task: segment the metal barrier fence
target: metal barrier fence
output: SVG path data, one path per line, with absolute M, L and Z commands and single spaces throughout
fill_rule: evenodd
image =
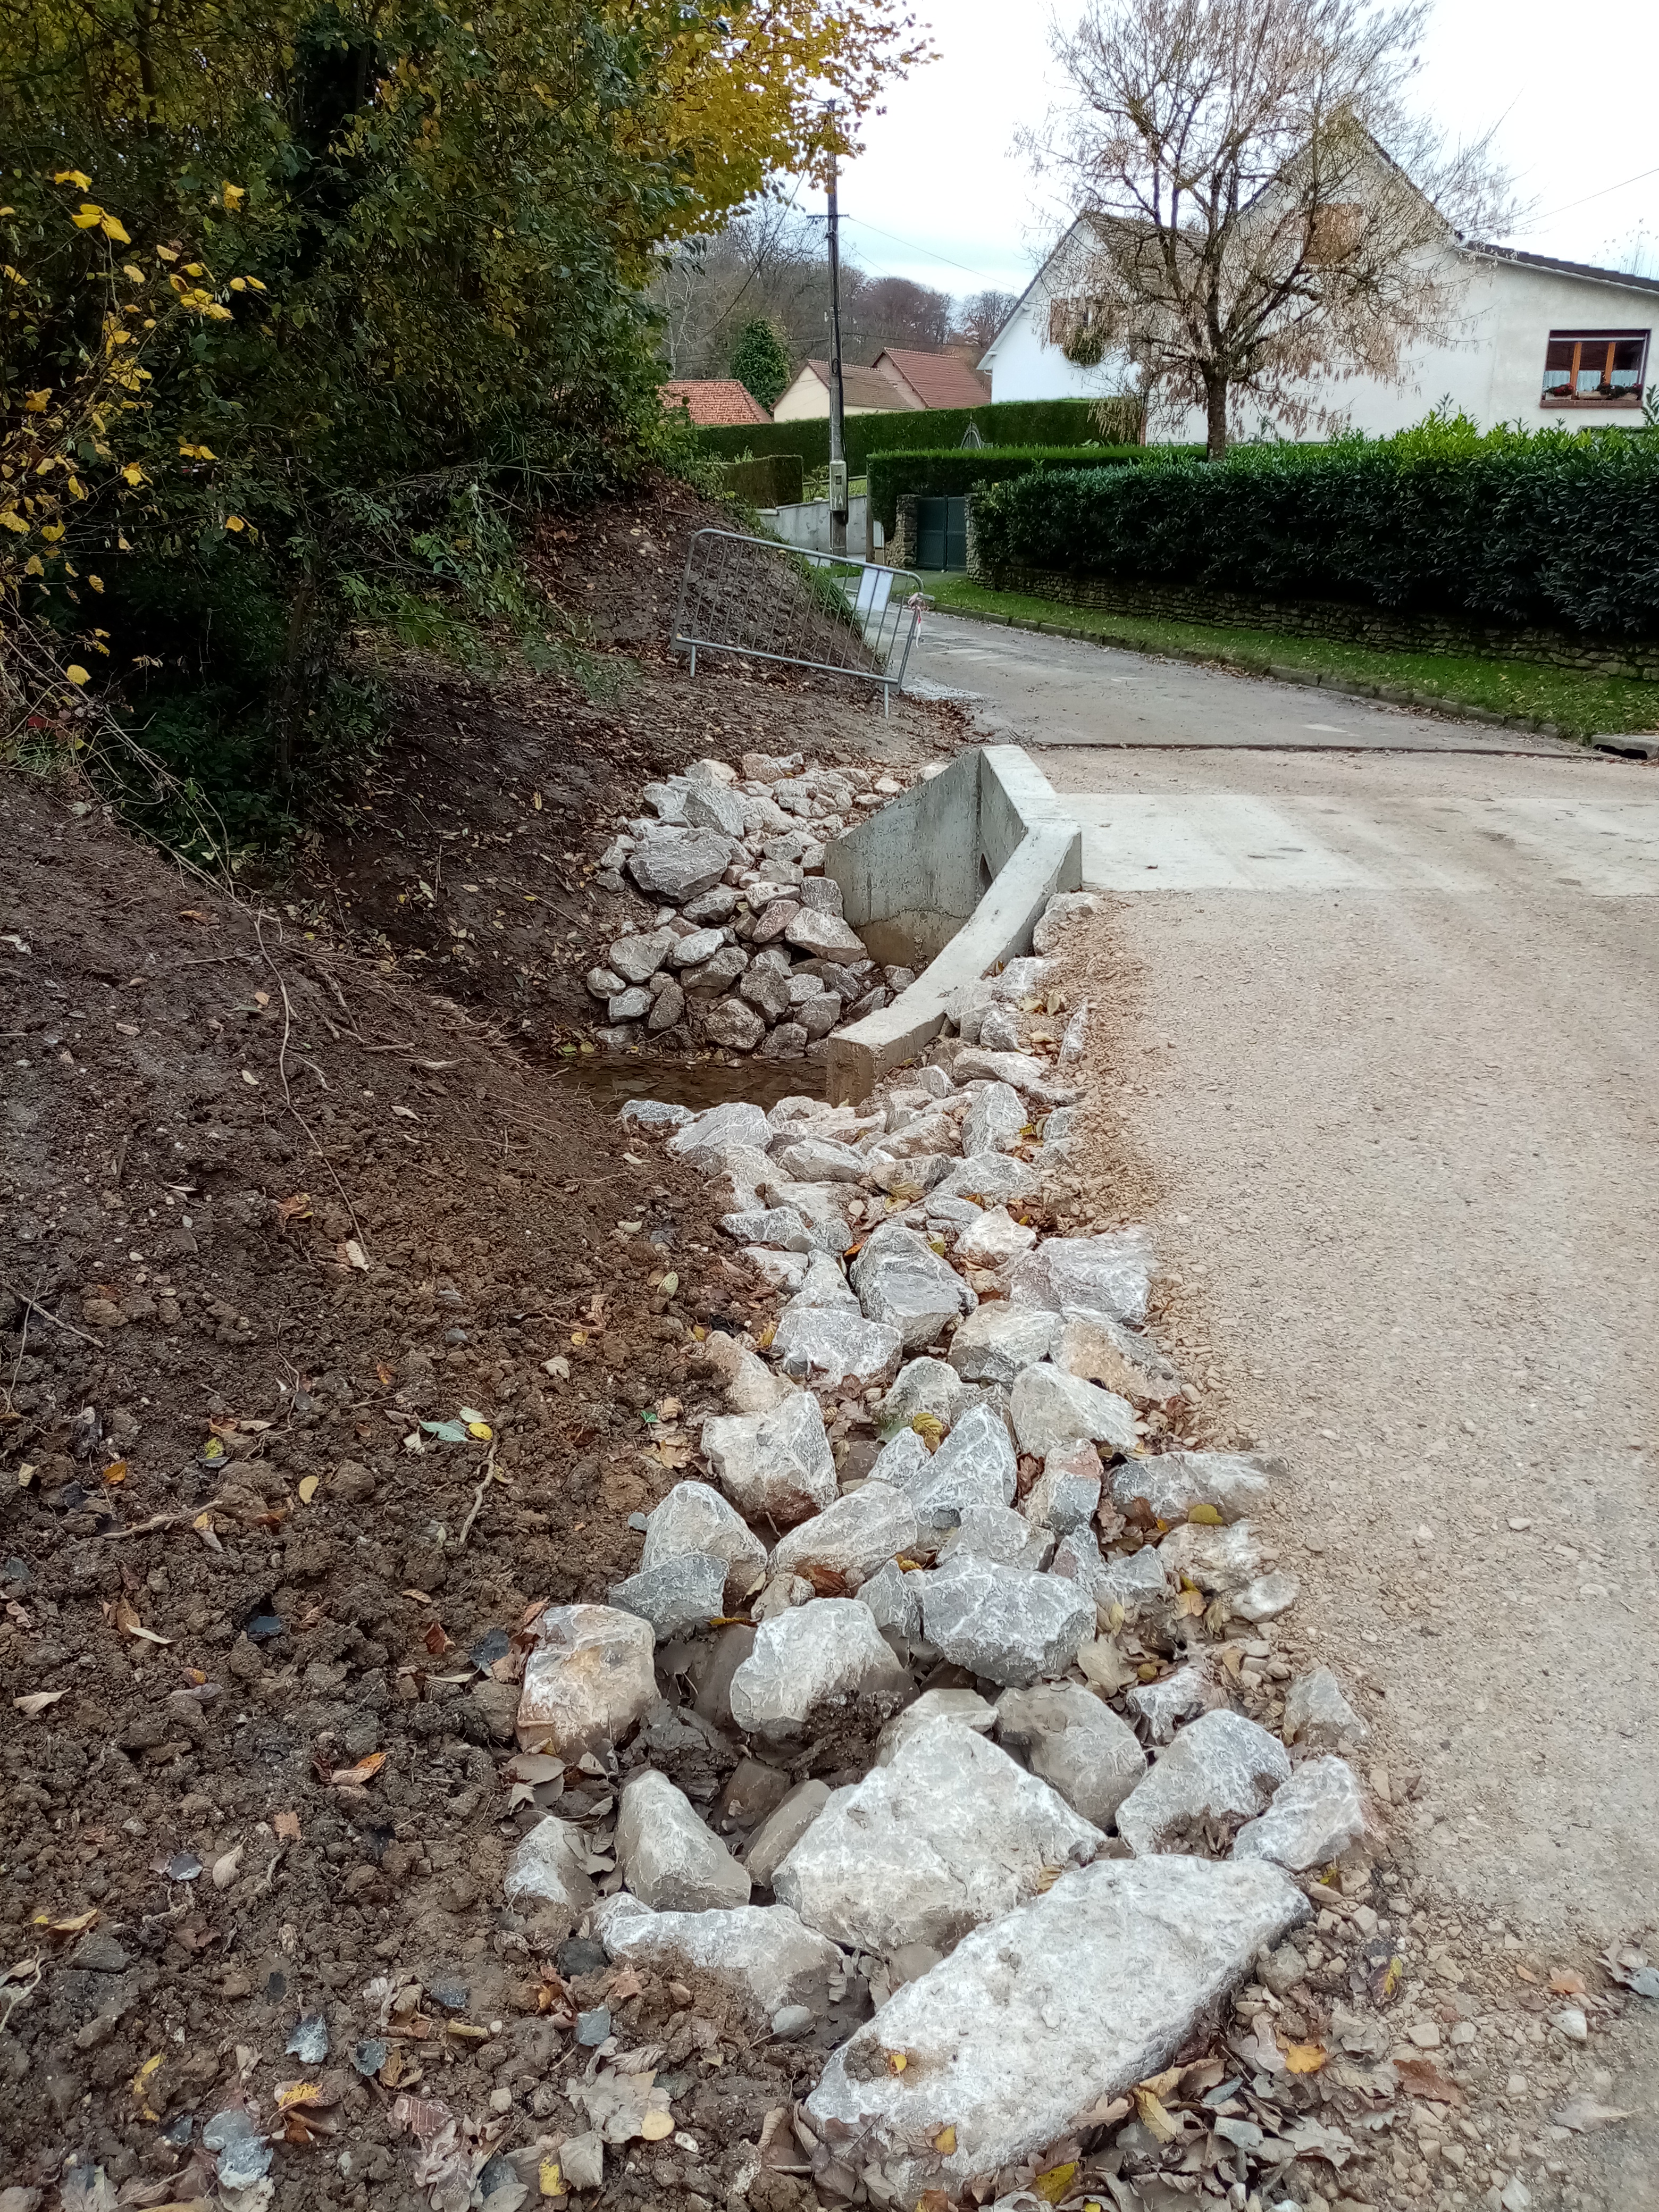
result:
M 795 548 L 771 540 L 706 527 L 693 534 L 676 608 L 672 644 L 689 647 L 693 674 L 699 650 L 728 652 L 878 683 L 883 690 L 884 714 L 889 711 L 891 686 L 901 686 L 926 599 L 915 573 Z

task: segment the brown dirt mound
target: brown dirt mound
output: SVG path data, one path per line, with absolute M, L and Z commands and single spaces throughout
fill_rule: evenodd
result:
M 690 1328 L 721 1322 L 743 1279 L 706 1249 L 701 1194 L 668 1160 L 553 1091 L 462 1006 L 218 897 L 128 839 L 83 799 L 11 775 L 0 781 L 0 836 L 9 856 L 0 942 L 4 1113 L 0 1121 L 0 1661 L 8 1707 L 0 1931 L 13 1977 L 0 1987 L 0 2185 L 49 2185 L 73 2157 L 96 2157 L 118 2185 L 177 2174 L 176 2197 L 198 2194 L 200 2120 L 241 2088 L 269 2115 L 276 2081 L 318 2075 L 283 2050 L 302 2013 L 328 2018 L 340 2091 L 311 2148 L 278 2152 L 276 2206 L 417 2204 L 387 2092 L 350 2069 L 356 2040 L 377 2032 L 365 1984 L 398 1971 L 466 1984 L 463 2023 L 504 2026 L 482 2039 L 448 2033 L 431 2002 L 434 2042 L 397 2046 L 457 2113 L 485 2114 L 492 2087 L 527 2095 L 556 1993 L 500 1899 L 500 1868 L 515 1835 L 498 1765 L 517 1690 L 488 1672 L 533 1601 L 597 1598 L 638 1559 L 627 1518 L 671 1486 Z M 704 2126 L 704 2147 L 789 2092 L 755 2062 L 685 2087 L 683 2124 Z M 467 1408 L 493 1437 L 442 1443 L 421 1428 Z M 668 2194 L 716 2184 L 665 2144 Z M 539 2125 L 586 2125 L 545 2094 Z M 565 1811 L 606 1787 L 576 1776 Z M 664 2001 L 647 1977 L 627 2017 Z

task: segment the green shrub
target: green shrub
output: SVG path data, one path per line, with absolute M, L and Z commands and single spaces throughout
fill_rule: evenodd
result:
M 963 495 L 981 485 L 1027 476 L 1039 470 L 1085 466 L 1113 469 L 1139 465 L 1165 448 L 1095 446 L 958 448 L 929 451 L 905 450 L 878 453 L 869 460 L 869 492 L 884 530 L 890 534 L 896 526 L 897 501 L 902 495 L 951 496 Z M 1202 453 L 1202 448 L 1182 448 L 1182 452 Z
M 1218 465 L 1171 454 L 1140 469 L 1073 468 L 990 484 L 974 506 L 979 561 L 993 577 L 1019 568 L 1158 580 L 1285 598 L 1336 599 L 1520 625 L 1539 623 L 1607 636 L 1659 634 L 1659 437 L 1650 432 L 1500 429 L 1483 434 L 1466 418 L 1437 416 L 1386 440 L 1346 439 L 1327 445 L 1237 448 Z
M 865 473 L 869 455 L 881 450 L 958 447 L 971 426 L 976 426 L 985 446 L 1055 445 L 1073 447 L 1103 441 L 1093 420 L 1094 402 L 1081 400 L 991 403 L 975 409 L 922 410 L 848 416 L 845 424 L 845 455 L 852 475 Z M 808 470 L 828 465 L 828 417 L 760 424 L 706 428 L 697 434 L 705 450 L 729 458 L 775 452 L 800 452 Z
M 724 489 L 730 495 L 759 509 L 801 501 L 804 484 L 804 462 L 799 453 L 773 453 L 740 460 L 727 461 L 723 467 Z
M 775 323 L 760 317 L 745 323 L 731 353 L 730 374 L 740 382 L 761 407 L 769 410 L 790 383 L 792 374 L 790 360 Z

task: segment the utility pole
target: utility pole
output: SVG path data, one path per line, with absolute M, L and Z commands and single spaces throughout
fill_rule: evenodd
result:
M 830 552 L 845 556 L 848 510 L 848 471 L 844 453 L 844 408 L 839 289 L 837 170 L 834 139 L 836 110 L 833 101 L 829 107 L 831 134 L 828 158 L 827 252 L 830 278 Z

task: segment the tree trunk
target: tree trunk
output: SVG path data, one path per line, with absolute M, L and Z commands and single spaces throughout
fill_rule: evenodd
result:
M 1228 444 L 1227 417 L 1228 386 L 1224 379 L 1206 380 L 1206 459 L 1213 463 L 1225 457 Z
M 316 600 L 315 577 L 308 571 L 301 579 L 290 605 L 285 659 L 278 688 L 275 714 L 275 764 L 279 790 L 285 798 L 292 790 L 295 772 L 297 726 L 306 691 L 305 680 Z

